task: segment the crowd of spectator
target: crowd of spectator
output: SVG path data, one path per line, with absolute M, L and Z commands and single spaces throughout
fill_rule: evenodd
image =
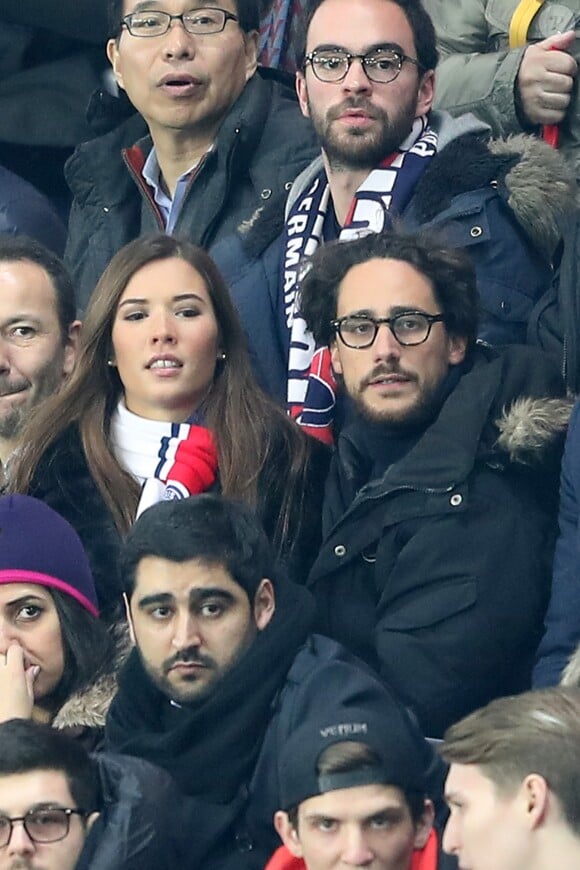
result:
M 569 870 L 580 864 L 580 468 L 579 426 L 580 328 L 566 313 L 580 308 L 572 263 L 579 242 L 576 0 L 500 0 L 454 7 L 446 0 L 121 0 L 7 1 L 0 12 L 0 789 L 0 870 L 335 870 L 351 866 L 386 870 L 547 870 L 555 863 Z

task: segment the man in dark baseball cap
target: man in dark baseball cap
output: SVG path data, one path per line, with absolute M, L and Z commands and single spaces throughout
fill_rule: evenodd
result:
M 287 741 L 279 762 L 281 809 L 275 814 L 274 824 L 284 844 L 272 858 L 266 870 L 338 870 L 345 867 L 366 867 L 380 870 L 442 870 L 446 858 L 439 853 L 438 837 L 434 828 L 434 805 L 428 794 L 428 761 L 430 749 L 411 716 L 389 695 L 362 699 L 361 706 L 330 705 L 320 720 L 308 719 Z

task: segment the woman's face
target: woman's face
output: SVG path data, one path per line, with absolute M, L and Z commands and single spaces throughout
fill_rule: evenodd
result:
M 203 278 L 187 261 L 175 257 L 149 263 L 137 271 L 128 283 L 119 301 L 112 328 L 113 359 L 123 385 L 126 406 L 131 412 L 149 419 L 177 422 L 186 421 L 207 395 L 213 381 L 217 360 L 220 350 L 219 330 L 213 307 Z
M 48 589 L 40 585 L 15 582 L 0 585 L 0 655 L 6 655 L 9 646 L 16 644 L 23 650 L 25 670 L 36 665 L 40 670 L 34 682 L 34 694 L 36 702 L 50 695 L 61 681 L 64 671 L 64 653 L 60 623 L 54 601 Z

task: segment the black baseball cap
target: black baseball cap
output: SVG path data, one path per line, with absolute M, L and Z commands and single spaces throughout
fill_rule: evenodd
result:
M 286 811 L 297 806 L 306 799 L 334 790 L 372 784 L 381 784 L 397 787 L 406 792 L 427 793 L 427 781 L 425 765 L 426 756 L 430 754 L 426 742 L 414 720 L 404 707 L 386 693 L 383 698 L 374 697 L 371 704 L 361 707 L 349 706 L 329 707 L 316 718 L 308 718 L 290 736 L 282 750 L 279 762 L 280 808 Z M 373 750 L 378 760 L 376 764 L 362 766 L 352 771 L 320 775 L 317 768 L 320 757 L 328 747 L 345 741 L 362 743 Z

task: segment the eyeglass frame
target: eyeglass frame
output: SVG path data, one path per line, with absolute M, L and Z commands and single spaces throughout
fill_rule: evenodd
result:
M 11 817 L 0 814 L 0 821 L 7 821 L 9 824 L 9 830 L 8 837 L 4 843 L 0 843 L 0 849 L 8 846 L 13 835 L 14 823 L 21 822 L 27 835 L 32 842 L 42 844 L 60 842 L 66 838 L 70 832 L 70 821 L 72 815 L 78 815 L 85 818 L 88 814 L 85 810 L 60 807 L 43 807 L 45 808 L 34 810 L 29 810 L 24 816 L 18 817 Z M 27 826 L 27 820 L 30 816 L 37 815 L 44 812 L 59 812 L 64 813 L 66 820 L 66 830 L 64 834 L 55 839 L 47 840 L 39 840 L 30 833 Z
M 197 33 L 188 29 L 184 20 L 189 14 L 194 11 L 199 12 L 199 8 L 193 8 L 183 13 L 176 15 L 171 14 L 162 10 L 146 10 L 166 17 L 167 23 L 166 29 L 160 33 L 150 34 L 143 33 L 139 34 L 134 33 L 131 29 L 130 19 L 134 16 L 145 14 L 136 12 L 130 13 L 122 18 L 120 24 L 121 28 L 125 27 L 130 35 L 136 38 L 153 38 L 163 36 L 170 30 L 172 21 L 178 19 L 181 23 L 183 28 L 188 34 L 197 36 L 212 35 L 223 32 L 228 21 L 233 21 L 239 24 L 239 16 L 219 7 L 210 6 L 209 9 L 223 13 L 224 17 L 224 21 L 223 25 L 219 30 L 215 30 L 203 33 Z
M 430 336 L 433 324 L 439 322 L 445 322 L 446 319 L 444 313 L 432 314 L 419 310 L 410 310 L 388 317 L 377 318 L 364 314 L 350 314 L 330 321 L 330 325 L 345 346 L 355 350 L 367 349 L 373 345 L 378 335 L 379 327 L 383 324 L 387 325 L 395 340 L 403 347 L 416 347 L 426 342 Z M 401 341 L 396 334 L 393 324 L 397 321 L 411 315 L 419 315 L 427 320 L 427 330 L 424 338 L 419 341 L 409 343 Z M 371 322 L 374 327 L 374 333 L 370 342 L 360 345 L 351 345 L 344 339 L 341 329 L 342 323 L 347 320 L 355 320 Z
M 305 55 L 302 67 L 304 71 L 308 62 L 310 64 L 313 74 L 318 80 L 326 84 L 336 84 L 344 81 L 350 70 L 353 60 L 359 60 L 363 70 L 368 79 L 376 84 L 389 84 L 397 79 L 401 72 L 404 63 L 409 62 L 415 65 L 420 73 L 425 71 L 419 60 L 406 54 L 394 47 L 385 45 L 376 47 L 363 54 L 350 52 L 340 47 L 317 48 Z M 377 80 L 370 75 L 365 59 L 371 55 L 382 50 L 388 51 L 397 56 L 399 65 L 394 76 L 386 81 Z M 344 57 L 347 61 L 347 68 L 339 78 L 329 80 L 320 78 L 314 60 L 318 52 L 327 52 L 336 51 L 339 56 Z

